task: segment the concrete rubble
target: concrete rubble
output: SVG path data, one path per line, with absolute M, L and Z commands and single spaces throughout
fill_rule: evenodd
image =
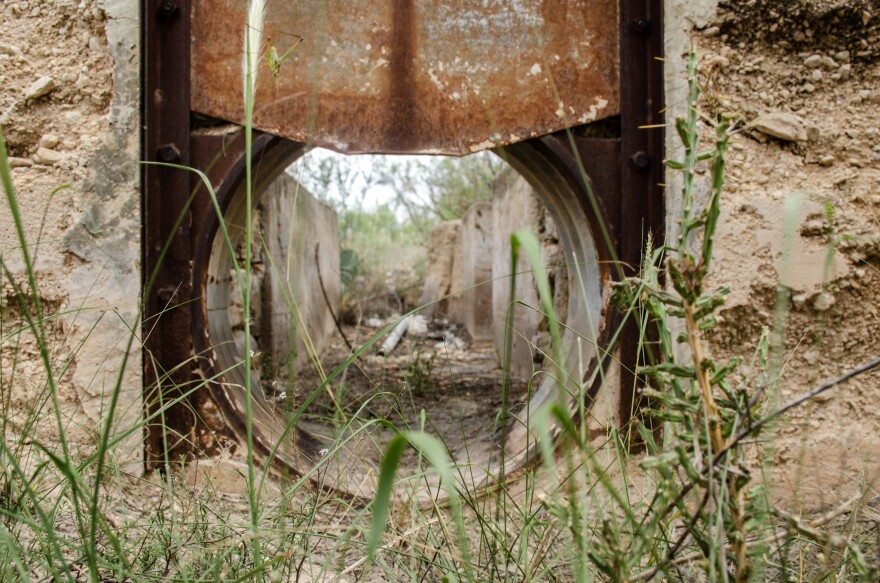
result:
M 460 323 L 474 342 L 491 342 L 500 360 L 503 356 L 506 330 L 509 323 L 512 333 L 511 373 L 521 378 L 529 378 L 543 358 L 541 352 L 550 346 L 546 320 L 540 312 L 538 295 L 531 269 L 524 256 L 520 255 L 514 270 L 511 264 L 511 233 L 526 227 L 537 236 L 542 246 L 542 254 L 554 292 L 554 303 L 559 321 L 565 321 L 568 301 L 568 280 L 564 254 L 554 222 L 532 187 L 520 176 L 515 180 L 498 180 L 492 202 L 476 202 L 460 220 L 442 223 L 431 232 L 428 274 L 423 292 L 422 303 L 437 302 L 430 310 L 431 315 Z M 511 296 L 511 277 L 515 277 L 515 294 Z

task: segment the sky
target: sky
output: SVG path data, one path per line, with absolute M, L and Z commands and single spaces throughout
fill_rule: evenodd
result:
M 322 184 L 312 176 L 321 162 L 328 160 L 341 167 L 343 175 L 349 174 L 351 181 L 351 191 L 362 196 L 361 205 L 364 210 L 373 210 L 385 203 L 392 203 L 395 197 L 395 191 L 389 186 L 369 183 L 375 165 L 395 161 L 404 163 L 408 161 L 428 165 L 437 157 L 404 155 L 343 155 L 328 150 L 315 148 L 287 168 L 287 173 L 301 182 L 312 192 L 322 198 L 333 201 L 342 201 L 342 194 L 339 181 L 331 181 L 328 189 L 322 193 Z M 391 205 L 400 220 L 406 217 L 405 211 L 396 205 Z
M 430 166 L 446 158 L 442 156 L 408 155 L 345 155 L 316 147 L 287 168 L 287 173 L 299 181 L 311 192 L 323 200 L 339 205 L 343 199 L 343 194 L 348 194 L 349 199 L 345 204 L 350 208 L 359 207 L 364 210 L 371 211 L 384 204 L 391 203 L 391 207 L 398 219 L 404 221 L 408 216 L 404 208 L 398 204 L 394 204 L 396 193 L 390 186 L 376 183 L 381 175 L 375 168 L 384 168 L 387 172 L 391 163 L 418 165 L 425 167 L 427 177 Z M 428 203 L 427 186 L 419 181 L 420 173 L 414 173 L 415 183 L 406 195 L 410 201 Z M 323 181 L 318 178 L 320 164 L 332 164 L 338 170 L 341 180 L 331 179 L 329 186 L 326 190 Z M 488 152 L 482 152 L 473 156 L 495 156 Z M 342 183 L 348 183 L 344 189 Z

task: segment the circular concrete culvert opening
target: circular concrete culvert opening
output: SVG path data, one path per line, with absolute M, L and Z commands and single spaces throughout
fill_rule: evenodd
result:
M 367 498 L 373 494 L 383 451 L 397 431 L 422 429 L 443 441 L 464 489 L 487 487 L 532 461 L 538 448 L 530 415 L 542 404 L 563 398 L 574 412 L 605 335 L 605 311 L 610 277 L 585 196 L 557 153 L 530 142 L 461 159 L 452 158 L 343 156 L 287 142 L 265 152 L 258 167 L 251 223 L 251 247 L 246 249 L 246 196 L 240 184 L 225 195 L 225 222 L 230 241 L 218 227 L 208 261 L 204 295 L 207 329 L 195 347 L 208 357 L 228 423 L 243 436 L 246 424 L 245 313 L 236 263 L 251 262 L 249 322 L 252 365 L 250 377 L 252 433 L 257 454 L 281 472 L 308 477 L 342 493 Z M 511 257 L 511 233 L 525 227 L 534 233 L 548 274 L 555 316 L 561 324 L 564 374 L 558 374 L 550 340 L 549 317 L 542 309 L 531 267 L 522 255 L 514 267 Z M 459 183 L 459 191 L 477 191 L 473 200 L 440 201 L 451 185 L 429 183 L 437 179 Z M 424 464 L 414 451 L 403 458 L 400 475 L 422 473 Z M 372 187 L 384 195 L 385 202 L 360 198 Z M 430 479 L 420 481 L 423 495 L 435 495 Z M 388 341 L 395 331 L 403 333 L 395 347 Z M 505 361 L 506 334 L 512 347 Z

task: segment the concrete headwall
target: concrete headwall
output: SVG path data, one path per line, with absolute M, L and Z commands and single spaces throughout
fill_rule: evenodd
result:
M 138 311 L 141 280 L 140 266 L 139 119 L 139 3 L 135 0 L 41 0 L 37 2 L 5 2 L 0 7 L 3 31 L 0 47 L 0 122 L 13 163 L 12 176 L 31 257 L 35 259 L 37 290 L 45 315 L 58 317 L 45 320 L 65 434 L 73 452 L 92 453 L 98 429 L 105 419 L 110 396 L 118 384 L 120 392 L 114 425 L 120 430 L 136 426 L 142 416 Z M 8 399 L 15 428 L 31 414 L 38 417 L 32 438 L 50 446 L 58 445 L 58 429 L 50 413 L 46 377 L 32 333 L 25 331 L 16 341 L 2 344 L 2 399 Z M 24 262 L 6 197 L 0 197 L 0 256 L 17 281 L 27 290 Z M 126 471 L 141 472 L 142 447 L 141 432 L 137 432 L 110 451 Z M 4 335 L 23 323 L 12 287 L 4 280 L 0 300 Z M 132 335 L 136 337 L 126 360 L 127 348 Z
M 282 173 L 262 196 L 259 211 L 259 223 L 265 246 L 260 256 L 262 264 L 262 286 L 259 334 L 259 343 L 264 353 L 262 363 L 265 372 L 282 374 L 295 371 L 310 362 L 309 350 L 313 348 L 319 354 L 336 328 L 327 301 L 338 314 L 341 294 L 341 282 L 339 270 L 339 247 L 337 215 L 333 209 L 321 202 L 289 175 Z
M 568 271 L 565 257 L 554 222 L 535 191 L 524 178 L 518 176 L 513 180 L 498 180 L 492 202 L 475 203 L 460 221 L 450 221 L 437 226 L 430 236 L 429 267 L 423 298 L 433 298 L 439 288 L 448 289 L 453 295 L 433 312 L 437 316 L 445 316 L 464 325 L 474 340 L 492 340 L 501 361 L 508 327 L 512 333 L 511 372 L 517 376 L 528 379 L 549 346 L 549 333 L 542 313 L 532 270 L 524 254 L 520 253 L 515 268 L 511 265 L 511 234 L 522 228 L 527 228 L 537 237 L 542 247 L 542 258 L 547 269 L 554 298 L 556 317 L 564 323 L 568 306 Z M 511 296 L 511 278 L 515 278 L 515 294 Z
M 871 38 L 858 39 L 844 27 L 832 34 L 811 35 L 808 10 L 796 21 L 736 23 L 738 8 L 756 3 L 725 3 L 722 17 L 714 0 L 665 0 L 666 111 L 670 120 L 686 108 L 685 55 L 694 41 L 708 58 L 717 101 L 748 123 L 767 112 L 800 115 L 812 138 L 791 144 L 741 133 L 729 156 L 729 171 L 722 211 L 725 221 L 715 245 L 725 266 L 712 274 L 714 284 L 730 284 L 735 293 L 721 314 L 724 324 L 713 337 L 722 356 L 751 349 L 763 325 L 771 325 L 779 283 L 792 292 L 788 307 L 791 320 L 783 347 L 790 359 L 779 388 L 781 398 L 792 397 L 820 381 L 842 373 L 868 358 L 878 333 L 876 302 L 878 295 L 876 218 L 880 180 L 880 162 L 875 155 L 878 64 L 873 59 Z M 139 334 L 140 266 L 139 119 L 140 2 L 133 0 L 32 0 L 0 3 L 3 26 L 0 53 L 0 125 L 8 144 L 24 233 L 35 264 L 36 289 L 30 291 L 12 213 L 4 197 L 0 203 L 0 256 L 16 282 L 41 300 L 46 319 L 65 431 L 74 450 L 91 453 L 114 387 L 122 388 L 115 424 L 121 429 L 137 425 L 142 413 L 139 337 L 126 361 L 127 340 Z M 856 379 L 814 405 L 810 415 L 797 411 L 787 421 L 777 449 L 780 463 L 796 464 L 804 450 L 820 456 L 798 475 L 823 478 L 806 485 L 814 490 L 844 496 L 828 485 L 857 484 L 880 448 L 877 438 L 880 421 L 871 400 L 877 385 L 877 374 Z M 24 330 L 0 348 L 1 396 L 15 413 L 11 431 L 31 415 L 39 418 L 32 437 L 46 444 L 58 443 L 58 430 L 48 414 L 46 380 L 37 345 L 24 323 L 13 287 L 4 278 L 0 289 L 1 339 L 11 330 Z M 798 212 L 804 220 L 792 231 L 799 277 L 785 280 L 782 219 L 786 202 L 795 192 L 804 198 Z M 673 172 L 666 179 L 667 237 L 674 242 L 680 214 L 681 182 Z M 126 470 L 139 471 L 142 449 L 138 432 L 111 451 Z M 463 229 L 461 238 L 480 239 L 483 258 L 502 257 L 485 231 L 492 219 L 482 216 L 483 230 Z M 452 291 L 466 287 L 459 269 L 449 277 Z M 452 264 L 477 266 L 459 247 Z M 811 67 L 806 60 L 825 63 L 843 53 L 850 62 Z M 666 133 L 671 157 L 680 151 L 675 132 Z M 476 336 L 494 337 L 494 333 L 476 327 L 477 310 L 470 311 Z M 490 279 L 483 267 L 466 278 L 472 282 Z M 483 296 L 481 316 L 488 314 L 494 301 Z M 829 4 L 795 0 L 777 6 Z M 825 251 L 836 271 L 824 274 Z M 827 220 L 828 204 L 835 209 L 832 223 Z M 449 312 L 454 315 L 460 305 L 450 301 Z
M 458 249 L 453 264 L 452 287 L 451 292 L 458 295 L 451 299 L 449 309 L 452 317 L 464 324 L 468 332 L 475 341 L 489 340 L 493 337 L 492 326 L 492 304 L 493 232 L 493 208 L 490 202 L 480 202 L 472 205 L 462 218 L 458 243 Z

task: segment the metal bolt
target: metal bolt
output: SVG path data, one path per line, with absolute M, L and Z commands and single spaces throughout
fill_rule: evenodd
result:
M 167 144 L 159 147 L 157 151 L 157 156 L 160 161 L 168 163 L 180 161 L 181 157 L 180 152 L 176 145 L 172 143 L 173 144 Z
M 630 158 L 632 162 L 638 169 L 643 170 L 649 167 L 650 162 L 650 158 L 646 152 L 641 150 L 634 153 Z
M 168 287 L 160 289 L 157 293 L 157 298 L 163 309 L 169 306 L 176 294 L 174 288 Z
M 158 13 L 160 17 L 169 18 L 177 12 L 179 8 L 178 2 L 175 0 L 162 0 L 159 5 Z
M 637 19 L 632 22 L 632 26 L 636 34 L 640 36 L 646 36 L 650 33 L 651 29 L 651 24 L 649 20 L 645 19 Z

